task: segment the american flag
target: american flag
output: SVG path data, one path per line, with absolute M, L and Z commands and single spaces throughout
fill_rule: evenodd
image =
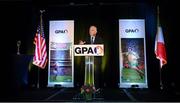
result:
M 36 34 L 34 39 L 35 49 L 35 53 L 33 59 L 33 64 L 43 69 L 44 69 L 47 63 L 47 56 L 46 45 L 44 33 L 42 22 L 42 18 L 41 16 L 41 21 L 39 26 L 38 26 Z

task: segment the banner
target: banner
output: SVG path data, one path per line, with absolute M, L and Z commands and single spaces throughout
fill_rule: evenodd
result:
M 59 20 L 57 21 L 50 21 L 49 28 L 49 59 L 48 78 L 48 85 L 49 87 L 57 85 L 59 85 L 63 87 L 73 87 L 74 79 L 74 58 L 73 53 L 74 35 L 74 21 L 72 20 Z
M 147 83 L 147 77 L 146 58 L 146 54 L 145 35 L 145 23 L 144 19 L 120 19 L 119 22 L 119 50 L 120 56 L 119 54 L 120 64 L 120 83 L 119 87 L 122 88 L 148 88 Z

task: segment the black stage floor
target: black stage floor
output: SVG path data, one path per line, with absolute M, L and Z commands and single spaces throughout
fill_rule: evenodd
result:
M 156 90 L 144 89 L 129 89 L 109 88 L 106 88 L 102 89 L 97 93 L 93 96 L 93 98 L 92 102 L 176 102 L 180 101 L 180 93 L 175 91 Z M 80 89 L 78 88 L 34 88 L 25 88 L 27 89 L 22 89 L 17 91 L 9 92 L 4 93 L 0 98 L 0 101 L 12 102 L 16 101 L 14 102 L 47 102 L 51 101 L 57 102 L 55 101 L 62 102 L 83 102 L 85 101 L 80 94 Z

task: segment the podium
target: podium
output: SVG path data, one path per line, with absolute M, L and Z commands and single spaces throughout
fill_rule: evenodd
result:
M 90 44 L 92 45 L 74 45 L 74 52 L 75 56 L 85 56 L 85 74 L 84 85 L 89 85 L 93 86 L 97 85 L 93 83 L 95 83 L 94 76 L 94 66 L 95 68 L 94 61 L 94 56 L 103 56 L 104 54 L 104 45 L 102 44 L 94 44 L 96 45 L 92 44 L 94 45 Z
M 85 56 L 85 71 L 84 84 L 81 88 L 81 94 L 82 94 L 84 99 L 87 101 L 89 101 L 93 99 L 94 98 L 95 98 L 96 91 L 97 91 L 95 87 L 96 86 L 95 81 L 95 75 L 94 77 L 95 71 L 95 63 L 94 63 L 95 61 L 94 56 L 103 56 L 104 54 L 104 45 L 100 44 L 92 45 L 92 44 L 90 45 L 74 45 L 74 55 L 77 56 Z

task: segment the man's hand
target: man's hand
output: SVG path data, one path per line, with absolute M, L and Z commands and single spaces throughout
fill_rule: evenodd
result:
M 86 43 L 85 41 L 79 40 L 79 44 L 82 45 Z

